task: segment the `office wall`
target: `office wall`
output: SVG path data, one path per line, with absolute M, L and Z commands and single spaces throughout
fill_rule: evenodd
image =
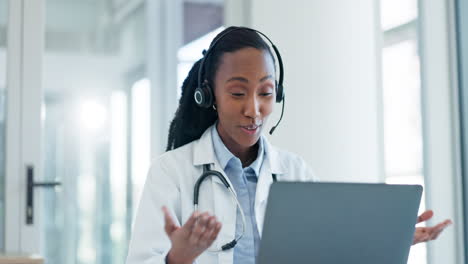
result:
M 379 19 L 377 1 L 369 0 L 344 1 L 334 0 L 326 1 L 320 0 L 256 0 L 251 2 L 251 25 L 269 35 L 279 48 L 285 65 L 286 112 L 282 124 L 271 138 L 272 143 L 303 156 L 312 166 L 322 181 L 352 181 L 375 182 L 384 180 L 383 169 L 382 109 L 379 60 L 380 54 Z M 278 120 L 276 116 L 270 120 L 270 127 Z M 276 105 L 276 115 L 280 112 L 282 106 Z

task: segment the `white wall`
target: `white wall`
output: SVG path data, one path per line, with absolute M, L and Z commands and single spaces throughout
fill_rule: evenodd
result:
M 378 35 L 380 24 L 377 1 L 371 0 L 342 1 L 336 0 L 325 1 L 321 0 L 256 0 L 251 2 L 251 21 L 253 27 L 266 33 L 274 42 L 281 52 L 285 66 L 286 111 L 283 122 L 270 139 L 274 144 L 299 154 L 305 158 L 312 166 L 321 180 L 330 181 L 352 181 L 375 182 L 384 180 L 383 157 L 382 112 L 380 74 L 380 36 Z M 280 112 L 282 106 L 276 105 L 276 114 Z M 274 116 L 270 121 L 271 127 L 277 120 Z
M 287 99 L 286 113 L 284 122 L 271 138 L 273 143 L 302 155 L 314 168 L 321 180 L 356 181 L 384 181 L 383 152 L 382 105 L 380 77 L 380 65 L 381 39 L 378 1 L 372 0 L 338 1 L 308 0 L 252 0 L 251 26 L 261 30 L 272 38 L 280 50 L 285 64 L 285 84 Z M 436 212 L 435 220 L 428 224 L 433 225 L 447 217 L 455 221 L 455 225 L 447 229 L 437 241 L 428 243 L 428 263 L 464 263 L 463 254 L 462 227 L 459 168 L 457 153 L 459 142 L 457 136 L 456 94 L 453 90 L 454 66 L 450 61 L 453 57 L 453 24 L 452 1 L 436 0 L 420 1 L 421 33 L 420 37 L 424 43 L 421 47 L 422 60 L 425 165 L 427 206 Z M 280 112 L 280 104 L 275 111 Z

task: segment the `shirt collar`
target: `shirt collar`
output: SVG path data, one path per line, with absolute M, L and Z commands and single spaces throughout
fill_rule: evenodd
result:
M 232 159 L 238 159 L 240 164 L 240 160 L 231 153 L 225 145 L 220 137 L 216 127 L 217 127 L 217 122 L 212 128 L 212 138 L 214 150 L 216 156 L 223 170 L 227 170 L 226 169 Z M 252 168 L 258 177 L 260 170 L 262 163 L 263 165 L 264 153 L 265 150 L 263 140 L 263 135 L 259 139 L 259 144 L 257 157 L 254 162 L 251 163 L 247 168 Z

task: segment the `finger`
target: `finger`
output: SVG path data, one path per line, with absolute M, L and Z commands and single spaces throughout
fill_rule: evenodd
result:
M 200 232 L 201 228 L 202 230 L 207 220 L 208 217 L 209 219 L 209 215 L 206 211 L 205 213 L 199 214 L 192 226 L 191 233 L 192 233 Z
M 447 226 L 448 226 L 453 224 L 452 220 L 448 219 L 447 219 L 442 223 Z
M 221 229 L 222 225 L 220 222 L 217 222 L 213 232 L 212 233 L 210 238 L 213 242 L 216 239 Z
M 433 217 L 433 213 L 434 214 L 432 210 L 426 210 L 426 211 L 422 213 L 422 214 L 418 216 L 417 221 L 417 223 L 420 223 L 428 220 Z
M 172 234 L 173 231 L 176 230 L 178 226 L 175 224 L 171 216 L 170 215 L 169 211 L 165 205 L 164 207 L 163 205 L 162 210 L 164 214 L 165 226 L 164 225 L 165 230 L 168 235 Z
M 431 235 L 429 239 L 432 240 L 433 240 L 437 239 L 440 234 L 442 233 L 443 229 L 442 229 L 440 230 L 439 230 L 435 232 Z
M 444 220 L 446 221 L 442 222 L 431 228 L 430 227 L 431 231 L 430 229 L 431 232 L 436 232 L 440 231 L 444 229 L 448 226 L 452 224 L 451 220 Z
M 207 223 L 206 228 L 202 234 L 200 238 L 199 243 L 200 244 L 203 246 L 207 246 L 211 245 L 212 241 L 211 236 L 215 229 L 216 225 L 217 222 L 215 217 L 213 216 L 211 217 L 210 217 Z
M 436 239 L 442 232 L 445 228 L 446 227 L 443 227 L 436 229 L 430 234 L 430 238 L 428 239 L 432 240 Z
M 430 232 L 430 239 L 433 240 L 437 238 L 441 233 L 444 229 L 452 223 L 451 220 L 445 220 L 444 222 L 440 223 L 432 228 L 431 227 L 429 234 Z
M 184 225 L 184 228 L 186 228 L 189 234 L 191 233 L 194 226 L 196 222 L 200 215 L 201 214 L 197 211 L 194 211 L 190 217 Z
M 198 241 L 199 241 L 204 231 L 205 231 L 207 222 L 209 217 L 208 213 L 203 213 L 197 220 L 194 225 L 192 231 L 190 235 L 190 242 L 194 245 L 198 245 Z
M 204 232 L 203 233 L 201 238 L 204 239 L 208 238 L 213 230 L 216 224 L 216 220 L 214 216 L 210 216 L 207 221 Z

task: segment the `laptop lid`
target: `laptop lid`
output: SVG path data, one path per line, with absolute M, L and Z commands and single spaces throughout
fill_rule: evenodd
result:
M 267 205 L 258 260 L 258 264 L 295 263 L 309 263 L 330 264 L 345 263 L 374 264 L 403 264 L 407 262 L 410 247 L 412 243 L 422 189 L 421 185 L 397 185 L 375 184 L 292 182 L 277 182 L 272 184 Z

